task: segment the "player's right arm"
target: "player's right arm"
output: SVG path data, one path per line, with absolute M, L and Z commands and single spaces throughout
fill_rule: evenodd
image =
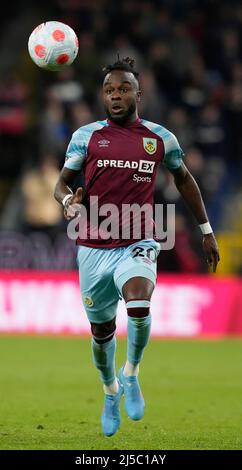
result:
M 61 171 L 55 188 L 54 195 L 55 199 L 61 204 L 63 205 L 64 209 L 64 217 L 69 220 L 76 215 L 77 209 L 76 204 L 81 204 L 83 196 L 83 188 L 78 187 L 74 195 L 70 188 L 75 180 L 77 175 L 79 171 L 74 170 L 64 167 Z M 71 207 L 75 204 L 75 208 Z
M 87 154 L 87 140 L 88 132 L 80 129 L 74 132 L 67 148 L 65 164 L 60 173 L 54 192 L 54 196 L 57 201 L 64 206 L 64 217 L 68 220 L 76 216 L 81 209 L 77 206 L 81 204 L 83 197 L 83 188 L 79 187 L 73 195 L 71 188 L 77 176 L 81 170 Z

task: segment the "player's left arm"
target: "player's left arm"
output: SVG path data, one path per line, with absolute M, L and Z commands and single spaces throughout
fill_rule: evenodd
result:
M 183 161 L 179 167 L 180 168 L 173 169 L 169 169 L 174 177 L 175 184 L 177 188 L 187 205 L 190 209 L 197 221 L 199 225 L 209 223 L 207 214 L 201 193 L 198 185 L 194 178 L 189 171 Z M 213 272 L 216 272 L 217 265 L 220 259 L 218 245 L 215 237 L 213 232 L 207 234 L 203 234 L 203 249 L 209 266 L 213 267 Z

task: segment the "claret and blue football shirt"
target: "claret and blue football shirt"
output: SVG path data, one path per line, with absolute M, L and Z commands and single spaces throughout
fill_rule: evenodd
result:
M 92 220 L 88 220 L 87 237 L 76 240 L 77 244 L 100 248 L 114 248 L 120 246 L 126 246 L 136 241 L 132 238 L 123 238 L 122 233 L 124 221 L 121 217 L 122 209 L 125 205 L 137 204 L 141 207 L 146 204 L 153 206 L 156 173 L 158 165 L 162 162 L 167 168 L 173 170 L 179 168 L 182 163 L 183 152 L 174 134 L 162 126 L 152 122 L 138 118 L 135 122 L 122 125 L 117 124 L 109 120 L 97 121 L 81 127 L 74 132 L 67 149 L 65 167 L 72 170 L 83 171 L 85 186 L 85 197 L 82 204 L 90 209 L 90 197 L 98 196 L 98 207 L 103 207 L 107 204 L 113 204 L 119 211 L 120 216 L 117 223 L 117 237 L 104 239 L 100 236 L 93 239 L 90 235 L 91 231 Z M 140 240 L 145 238 L 144 216 L 141 220 L 141 231 Z M 153 223 L 152 216 L 149 221 Z

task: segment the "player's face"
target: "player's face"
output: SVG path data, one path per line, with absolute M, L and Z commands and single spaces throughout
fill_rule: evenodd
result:
M 117 70 L 109 73 L 104 79 L 103 88 L 103 97 L 105 110 L 109 119 L 120 124 L 134 121 L 137 117 L 137 104 L 140 99 L 140 93 L 138 83 L 136 79 L 132 73 Z

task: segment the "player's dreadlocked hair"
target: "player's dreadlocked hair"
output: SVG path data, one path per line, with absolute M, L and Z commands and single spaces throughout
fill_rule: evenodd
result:
M 117 56 L 118 60 L 115 63 L 111 64 L 105 66 L 102 70 L 105 74 L 112 72 L 114 70 L 118 70 L 130 72 L 134 75 L 137 80 L 139 76 L 139 74 L 135 69 L 135 60 L 132 58 L 128 57 L 121 59 L 120 58 L 118 53 Z

